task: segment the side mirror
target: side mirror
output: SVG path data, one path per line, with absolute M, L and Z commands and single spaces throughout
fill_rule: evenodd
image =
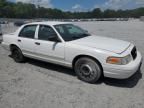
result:
M 52 34 L 52 35 L 48 37 L 48 40 L 56 42 L 60 42 L 62 41 L 58 38 L 57 34 Z

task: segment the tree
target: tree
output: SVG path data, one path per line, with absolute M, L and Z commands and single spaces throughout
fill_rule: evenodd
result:
M 100 8 L 97 8 L 93 10 L 92 13 L 92 17 L 95 18 L 102 18 L 103 16 L 102 12 Z
M 4 17 L 3 13 L 4 15 L 4 8 L 7 2 L 5 1 L 7 0 L 0 0 L 0 17 Z
M 131 17 L 138 18 L 141 16 L 144 16 L 144 7 L 142 8 L 133 9 L 129 10 L 112 10 L 108 9 L 103 11 L 102 12 L 100 8 L 96 8 L 91 11 L 85 12 L 65 12 L 59 9 L 55 9 L 40 7 L 41 6 L 36 7 L 34 4 L 20 3 L 22 2 L 14 3 L 10 2 L 6 0 L 0 0 L 0 17 L 15 18 L 38 18 L 61 19 L 73 19 L 71 18 L 79 19 L 96 18 L 127 18 Z
M 117 14 L 115 10 L 112 10 L 108 9 L 104 11 L 103 16 L 105 18 L 116 18 L 117 17 L 116 14 Z

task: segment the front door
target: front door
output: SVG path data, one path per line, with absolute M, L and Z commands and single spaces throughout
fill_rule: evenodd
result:
M 59 40 L 59 39 L 56 33 L 53 29 L 52 27 L 45 25 L 39 25 L 38 35 L 37 39 L 38 38 L 35 42 L 36 48 L 36 55 L 40 57 L 42 57 L 49 60 L 56 61 L 64 61 L 64 50 L 65 44 Z

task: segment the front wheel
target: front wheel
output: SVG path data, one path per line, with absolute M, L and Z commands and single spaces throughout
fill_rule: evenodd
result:
M 99 64 L 94 60 L 90 58 L 85 57 L 81 57 L 83 58 L 78 59 L 75 64 L 74 67 L 74 69 L 76 73 L 78 78 L 83 81 L 90 83 L 94 83 L 99 80 L 102 74 L 102 70 Z

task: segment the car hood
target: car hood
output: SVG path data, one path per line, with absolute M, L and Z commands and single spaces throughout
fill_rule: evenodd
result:
M 126 50 L 130 45 L 130 42 L 128 42 L 120 40 L 109 38 L 97 36 L 89 36 L 84 38 L 83 38 L 72 41 L 70 42 L 74 44 L 90 47 L 95 48 L 96 48 L 109 51 L 119 54 Z

